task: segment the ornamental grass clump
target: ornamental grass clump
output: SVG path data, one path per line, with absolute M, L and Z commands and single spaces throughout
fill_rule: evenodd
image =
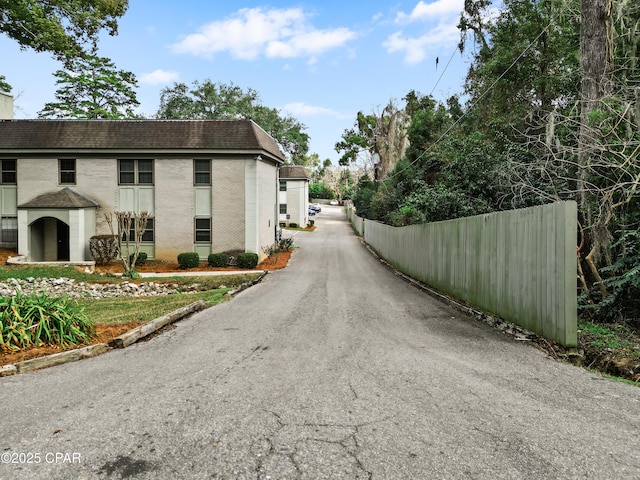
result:
M 64 348 L 86 343 L 95 335 L 95 325 L 86 315 L 83 308 L 67 297 L 48 297 L 45 293 L 25 295 L 18 292 L 15 296 L 0 298 L 0 350 L 7 352 L 19 350 L 28 346 L 58 345 Z

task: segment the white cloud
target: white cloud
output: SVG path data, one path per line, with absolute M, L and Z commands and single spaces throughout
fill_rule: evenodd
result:
M 409 14 L 402 12 L 397 13 L 396 21 L 400 23 L 411 22 L 427 19 L 440 18 L 443 16 L 452 16 L 457 17 L 462 12 L 464 5 L 464 0 L 436 0 L 435 2 L 427 3 L 421 0 Z
M 294 116 L 330 116 L 340 118 L 345 117 L 341 113 L 331 109 L 323 107 L 310 105 L 300 102 L 293 102 L 286 105 L 281 109 Z
M 160 85 L 178 81 L 181 75 L 177 72 L 169 71 L 158 69 L 154 71 L 149 73 L 145 73 L 139 76 L 140 83 L 152 85 Z
M 459 39 L 459 32 L 454 24 L 441 24 L 421 36 L 412 38 L 404 35 L 402 31 L 392 34 L 383 44 L 389 53 L 394 53 L 399 52 L 404 53 L 405 62 L 411 64 L 416 64 L 421 62 L 426 58 L 429 51 L 437 51 L 443 45 L 450 45 Z
M 253 60 L 263 55 L 269 58 L 290 58 L 316 56 L 334 48 L 340 47 L 356 37 L 355 33 L 346 28 L 318 30 L 309 23 L 308 16 L 301 8 L 280 9 L 244 8 L 225 20 L 212 22 L 200 28 L 198 32 L 187 36 L 171 47 L 175 53 L 188 53 L 198 56 L 210 57 L 217 53 L 228 51 L 235 59 Z
M 383 45 L 389 53 L 403 53 L 405 62 L 409 64 L 417 64 L 425 60 L 430 52 L 436 52 L 457 42 L 460 34 L 457 28 L 457 24 L 464 5 L 464 0 L 437 0 L 429 3 L 420 0 L 410 13 L 401 12 L 396 15 L 396 23 L 410 24 L 418 21 L 422 24 L 419 35 L 398 31 L 389 36 Z

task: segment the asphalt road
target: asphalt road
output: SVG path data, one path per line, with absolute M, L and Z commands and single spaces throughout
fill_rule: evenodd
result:
M 554 361 L 546 355 L 448 307 L 401 280 L 371 256 L 352 232 L 339 207 L 325 207 L 316 220 L 319 228 L 314 233 L 300 232 L 295 235 L 296 250 L 288 268 L 268 275 L 263 282 L 239 294 L 235 299 L 183 320 L 173 329 L 151 340 L 93 358 L 32 373 L 0 378 L 0 479 L 333 479 L 640 479 L 640 388 L 598 377 L 582 369 Z

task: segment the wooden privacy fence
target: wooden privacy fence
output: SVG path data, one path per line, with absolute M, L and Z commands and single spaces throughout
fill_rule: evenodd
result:
M 404 273 L 444 293 L 568 347 L 577 347 L 577 257 L 576 250 L 577 228 L 577 204 L 573 200 L 541 206 L 405 227 L 393 227 L 359 217 L 352 211 L 346 212 L 357 233 L 388 262 Z

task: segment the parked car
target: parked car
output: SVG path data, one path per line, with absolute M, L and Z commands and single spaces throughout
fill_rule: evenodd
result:
M 316 211 L 311 207 L 313 206 L 309 206 L 308 209 L 308 215 L 310 216 L 314 216 L 316 215 Z
M 330 204 L 335 206 L 339 205 L 339 204 L 338 200 L 333 199 L 333 200 L 330 201 Z
M 320 204 L 316 203 L 315 203 L 311 205 L 310 204 L 310 208 L 315 209 L 313 210 L 317 213 L 319 213 L 321 212 L 321 208 Z

